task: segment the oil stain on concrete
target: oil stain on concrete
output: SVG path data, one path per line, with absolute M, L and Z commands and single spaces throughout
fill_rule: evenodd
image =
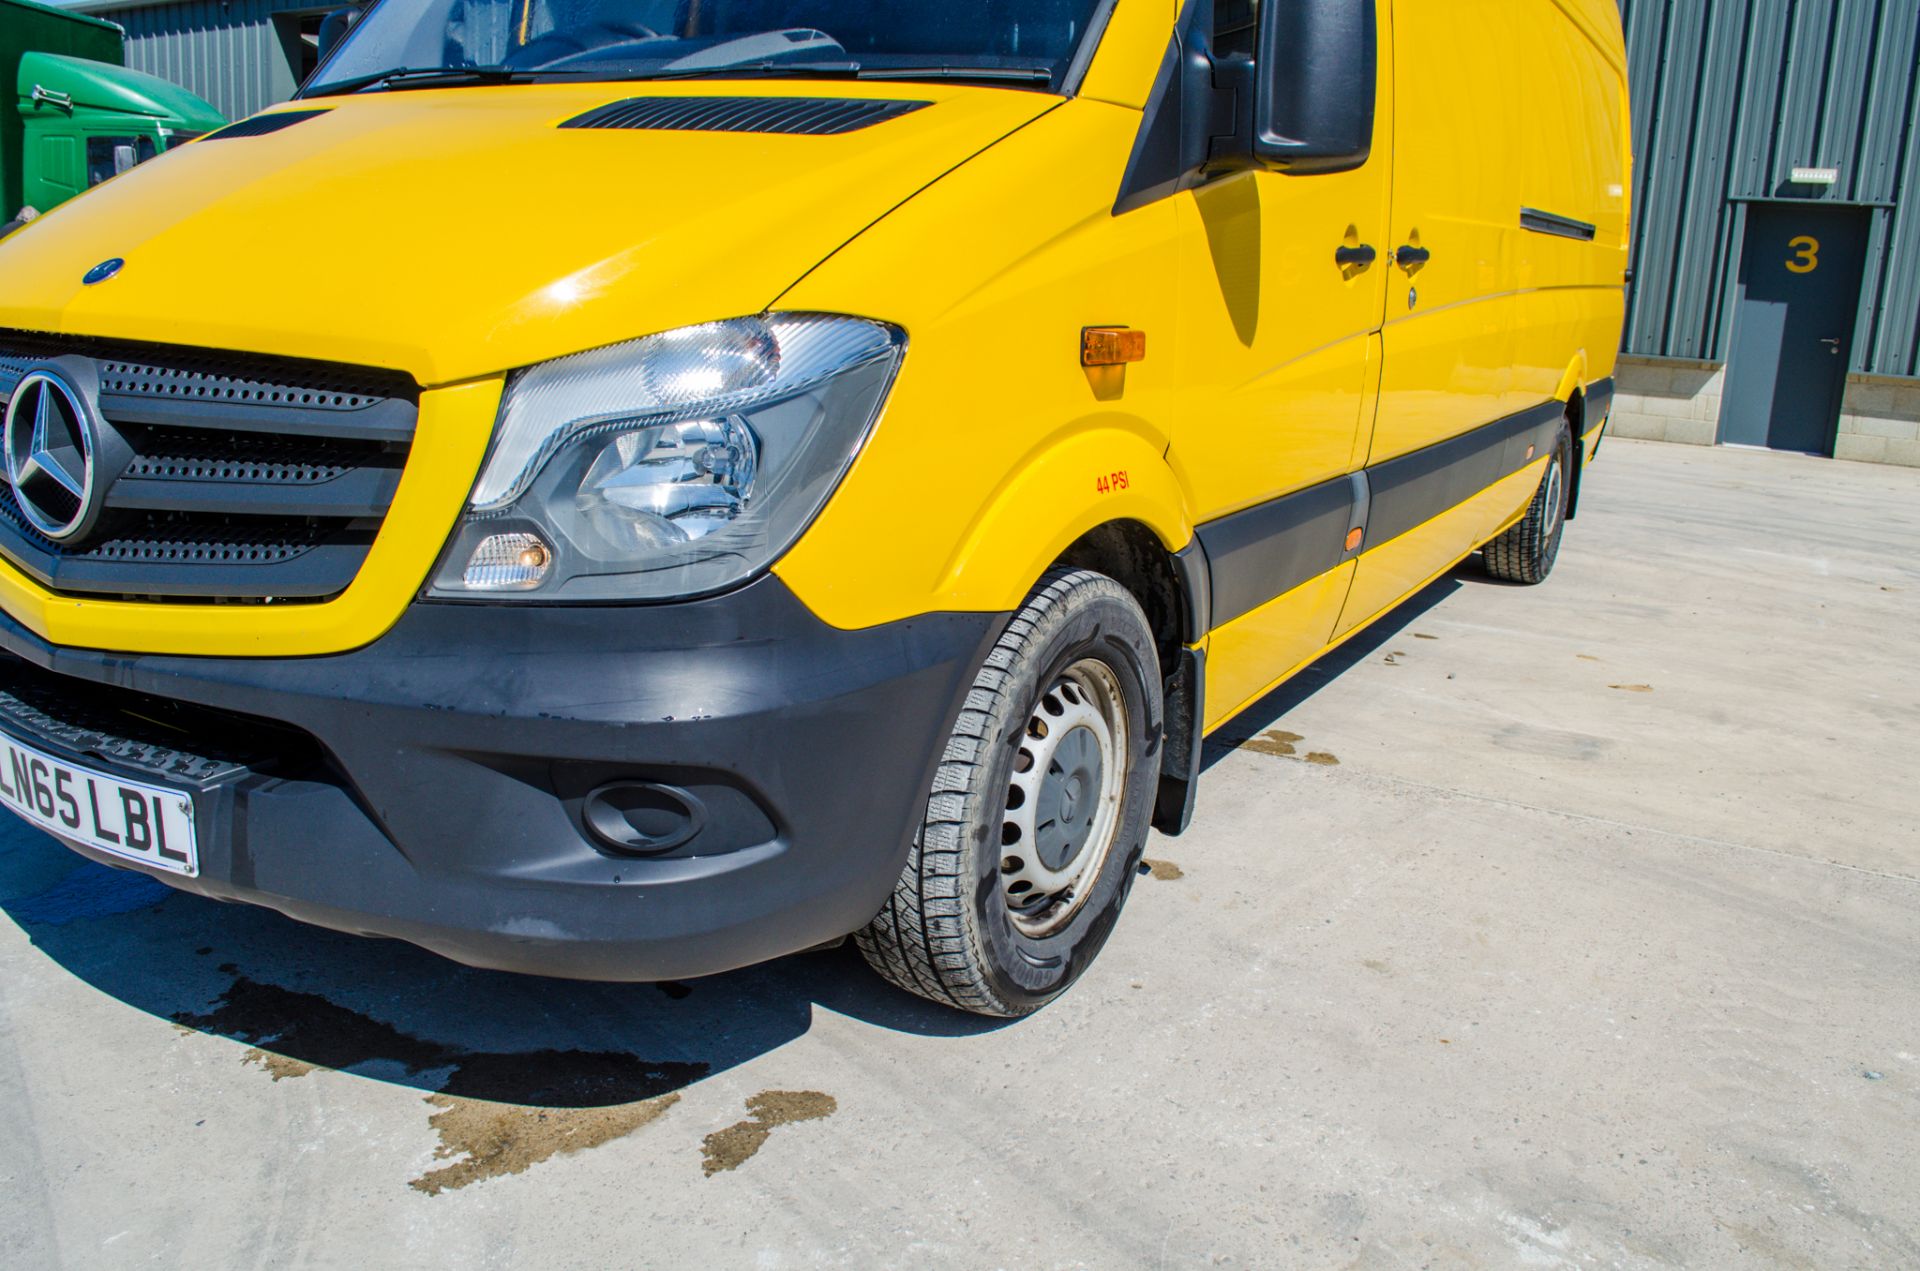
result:
M 520 1173 L 554 1155 L 575 1153 L 624 1136 L 658 1119 L 681 1098 L 675 1092 L 640 1101 L 604 1107 L 567 1109 L 516 1106 L 436 1094 L 425 1100 L 440 1109 L 428 1119 L 441 1138 L 434 1157 L 453 1161 L 412 1180 L 410 1186 L 431 1196 L 489 1178 Z
M 520 1173 L 549 1158 L 594 1147 L 633 1132 L 659 1118 L 678 1101 L 680 1088 L 707 1075 L 708 1065 L 696 1062 L 650 1062 L 625 1053 L 555 1049 L 521 1052 L 473 1051 L 417 1037 L 322 997 L 238 977 L 207 1013 L 177 1013 L 176 1024 L 249 1042 L 255 1046 L 244 1058 L 278 1081 L 305 1076 L 318 1069 L 348 1070 L 373 1063 L 397 1064 L 411 1076 L 430 1078 L 435 1092 L 424 1100 L 437 1110 L 428 1117 L 440 1140 L 434 1156 L 450 1163 L 412 1180 L 411 1186 L 432 1196 L 490 1178 Z
M 1286 758 L 1321 766 L 1337 766 L 1340 760 L 1332 754 L 1324 751 L 1310 751 L 1303 755 L 1298 752 L 1297 744 L 1304 741 L 1303 735 L 1280 729 L 1270 729 L 1258 736 L 1242 739 L 1237 744 L 1239 748 L 1276 757 Z M 1234 744 L 1229 738 L 1229 744 Z
M 736 1169 L 760 1150 L 776 1127 L 804 1121 L 823 1119 L 837 1111 L 837 1101 L 833 1096 L 813 1091 L 763 1091 L 745 1101 L 750 1117 L 706 1136 L 703 1142 L 703 1169 L 707 1177 Z
M 1142 868 L 1157 880 L 1166 881 L 1178 880 L 1184 877 L 1184 871 L 1176 864 L 1170 861 L 1147 858 L 1142 861 Z

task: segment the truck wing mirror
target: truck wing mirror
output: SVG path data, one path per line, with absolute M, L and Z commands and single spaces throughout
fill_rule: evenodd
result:
M 1294 173 L 1337 171 L 1362 166 L 1370 155 L 1376 100 L 1376 0 L 1297 0 L 1293 3 L 1264 4 L 1256 59 L 1252 150 L 1255 158 Z
M 347 7 L 330 12 L 322 19 L 317 38 L 317 54 L 320 63 L 324 63 L 331 53 L 345 37 L 364 11 L 359 7 Z

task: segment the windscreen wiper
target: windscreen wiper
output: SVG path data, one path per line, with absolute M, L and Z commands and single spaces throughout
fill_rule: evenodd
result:
M 1054 72 L 1040 67 L 1011 68 L 997 67 L 938 66 L 933 67 L 872 68 L 860 71 L 858 78 L 874 80 L 954 80 L 1051 84 Z
M 787 62 L 762 60 L 717 66 L 640 72 L 618 77 L 624 80 L 682 80 L 755 76 L 806 78 L 843 78 L 880 81 L 923 81 L 940 80 L 1051 85 L 1054 73 L 1043 68 L 1009 68 L 954 66 L 912 67 L 865 67 L 857 62 Z
M 763 60 L 712 66 L 639 72 L 615 77 L 624 80 L 682 80 L 752 76 L 811 78 L 855 78 L 861 76 L 862 68 L 858 62 L 818 62 Z
M 469 67 L 424 67 L 392 68 L 323 85 L 300 96 L 310 98 L 351 94 L 375 87 L 394 88 L 434 87 L 447 85 L 533 82 L 540 74 L 534 70 L 501 66 L 473 66 Z

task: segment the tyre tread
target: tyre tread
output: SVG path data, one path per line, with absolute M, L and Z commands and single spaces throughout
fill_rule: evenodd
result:
M 855 936 L 856 946 L 877 973 L 900 988 L 939 1003 L 982 1014 L 1010 1017 L 1029 1013 L 1040 1005 L 1006 1002 L 988 979 L 986 958 L 966 900 L 966 832 L 988 791 L 981 789 L 993 761 L 993 740 L 1024 706 L 1012 696 L 1019 683 L 1014 670 L 1024 649 L 1044 638 L 1052 620 L 1084 593 L 1105 593 L 1133 604 L 1131 594 L 1110 578 L 1088 570 L 1054 569 L 1046 574 L 985 657 L 947 741 L 929 793 L 926 818 L 910 846 L 907 863 L 885 908 Z
M 1543 524 L 1551 513 L 1546 504 L 1544 474 L 1542 484 L 1531 499 L 1522 519 L 1485 544 L 1482 550 L 1483 565 L 1488 575 L 1503 581 L 1531 586 L 1544 581 L 1553 568 L 1555 554 L 1545 548 L 1541 531 Z M 1564 426 L 1555 443 L 1557 452 L 1566 456 L 1562 463 L 1570 461 L 1569 432 Z M 1562 499 L 1566 498 L 1565 478 L 1572 474 L 1563 474 Z

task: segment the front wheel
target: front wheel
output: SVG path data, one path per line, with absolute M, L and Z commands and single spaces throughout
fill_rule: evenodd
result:
M 1158 772 L 1163 709 L 1157 650 L 1147 621 L 1135 599 L 1111 578 L 1086 570 L 1054 570 L 1031 593 L 979 670 L 944 752 L 930 795 L 927 814 L 889 903 L 856 938 L 867 961 L 890 982 L 927 998 L 984 1015 L 1012 1017 L 1030 1013 L 1060 994 L 1083 973 L 1106 941 L 1126 900 L 1145 844 Z
M 1572 461 L 1571 429 L 1563 423 L 1534 497 L 1520 521 L 1486 544 L 1482 557 L 1488 574 L 1504 581 L 1531 585 L 1544 581 L 1553 568 L 1563 535 Z

